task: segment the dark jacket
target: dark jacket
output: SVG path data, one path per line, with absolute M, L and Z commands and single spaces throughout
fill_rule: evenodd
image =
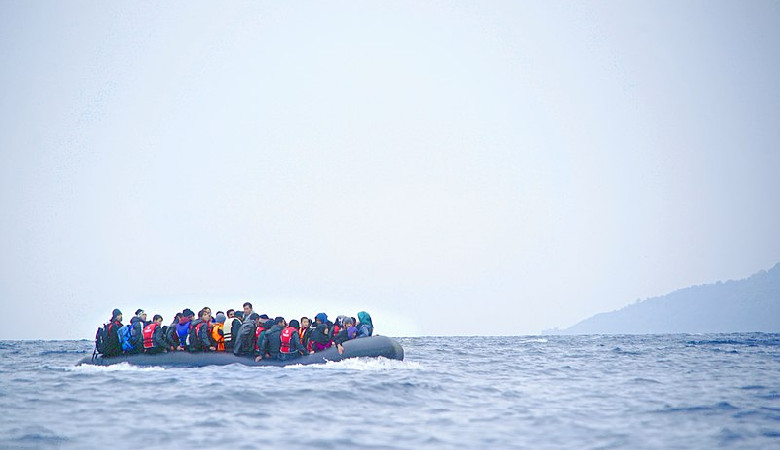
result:
M 180 344 L 180 342 L 177 330 L 178 320 L 174 320 L 174 322 L 166 328 L 165 337 L 165 343 L 166 347 L 170 350 L 175 350 Z
M 348 340 L 356 338 L 357 330 L 353 327 L 349 327 L 347 328 L 342 328 L 336 336 L 335 335 L 333 341 L 337 344 L 342 344 Z
M 131 327 L 130 335 L 133 348 L 132 352 L 143 352 L 144 349 L 143 344 L 143 328 L 152 322 L 147 322 L 143 321 L 139 316 L 133 316 L 130 321 Z
M 254 353 L 255 339 L 255 334 L 256 326 L 252 321 L 248 321 L 242 324 L 234 338 L 235 341 L 233 351 L 234 355 L 251 355 Z
M 328 333 L 327 335 L 325 332 L 325 328 L 328 326 L 324 324 L 319 324 L 311 331 L 310 345 L 311 349 L 315 351 L 321 351 L 331 346 L 332 340 Z
M 105 351 L 104 356 L 116 356 L 122 354 L 121 344 L 119 340 L 118 331 L 123 325 L 120 321 L 112 319 L 106 326 L 106 330 Z
M 301 339 L 301 342 L 304 348 L 308 348 L 308 344 L 311 336 L 312 328 L 310 327 L 304 329 L 303 327 L 299 328 L 299 335 Z

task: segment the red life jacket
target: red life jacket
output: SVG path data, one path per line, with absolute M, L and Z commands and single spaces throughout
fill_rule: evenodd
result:
M 290 353 L 291 343 L 292 338 L 293 334 L 298 330 L 293 327 L 285 327 L 280 334 L 281 344 L 280 351 L 283 353 Z
M 143 334 L 143 345 L 145 349 L 150 349 L 154 347 L 153 335 L 158 325 L 156 322 L 154 322 L 144 327 L 142 332 Z
M 256 326 L 255 335 L 255 341 L 253 347 L 256 352 L 259 351 L 258 342 L 259 335 L 264 331 L 264 327 L 262 325 L 257 327 Z

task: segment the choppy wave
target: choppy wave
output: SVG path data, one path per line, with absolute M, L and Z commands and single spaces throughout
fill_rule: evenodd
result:
M 780 335 L 739 333 L 720 335 L 454 337 L 402 338 L 406 361 L 371 358 L 355 359 L 315 366 L 251 367 L 239 365 L 185 369 L 140 368 L 124 364 L 107 367 L 73 365 L 92 351 L 89 341 L 0 341 L 0 407 L 9 412 L 0 424 L 5 446 L 12 448 L 91 448 L 118 441 L 122 447 L 171 445 L 182 447 L 218 445 L 235 448 L 255 448 L 259 445 L 292 448 L 341 448 L 348 446 L 387 448 L 776 448 L 780 432 Z

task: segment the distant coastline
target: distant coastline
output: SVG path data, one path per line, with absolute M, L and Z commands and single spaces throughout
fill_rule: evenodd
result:
M 626 306 L 619 310 L 597 314 L 568 328 L 543 330 L 542 334 L 556 335 L 600 334 L 705 333 L 746 332 L 780 332 L 780 262 L 768 271 L 761 271 L 745 279 L 693 286 L 675 291 L 663 296 L 649 298 Z

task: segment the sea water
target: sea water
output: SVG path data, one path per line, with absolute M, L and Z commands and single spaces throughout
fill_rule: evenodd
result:
M 0 448 L 124 448 L 169 445 L 206 448 L 515 448 L 780 448 L 780 334 L 718 334 L 708 335 L 456 337 L 398 338 L 407 353 L 404 361 L 368 358 L 316 366 L 271 367 L 137 368 L 125 364 L 109 367 L 73 366 L 94 347 L 90 341 L 0 341 Z

